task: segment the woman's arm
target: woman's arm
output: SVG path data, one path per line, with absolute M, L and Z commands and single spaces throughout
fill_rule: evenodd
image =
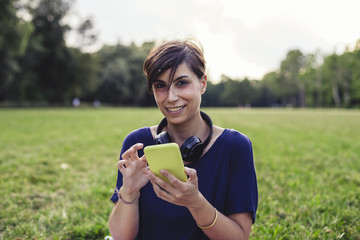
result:
M 252 217 L 250 213 L 238 213 L 226 216 L 219 212 L 201 195 L 197 201 L 196 201 L 198 206 L 195 205 L 189 208 L 189 210 L 197 223 L 200 225 L 205 234 L 212 240 L 219 239 L 224 240 L 231 239 L 235 239 L 239 240 L 244 239 L 249 239 L 251 231 L 252 223 Z M 215 219 L 216 214 L 217 218 Z
M 139 215 L 138 198 L 140 193 L 131 193 L 126 194 L 122 187 L 119 191 L 119 201 L 115 204 L 113 209 L 109 218 L 109 229 L 112 236 L 115 240 L 131 239 L 131 240 L 135 239 L 138 232 L 139 220 Z
M 144 156 L 139 158 L 137 151 L 143 148 L 143 144 L 136 144 L 122 154 L 122 159 L 117 164 L 117 166 L 122 175 L 123 183 L 118 193 L 119 200 L 115 205 L 109 217 L 109 229 L 113 238 L 117 240 L 129 239 L 133 240 L 137 236 L 139 228 L 139 211 L 138 200 L 140 196 L 140 189 L 149 181 L 148 174 L 147 174 L 149 170 Z
M 238 213 L 226 216 L 217 211 L 205 198 L 198 190 L 198 183 L 197 174 L 195 169 L 185 168 L 186 172 L 190 179 L 185 183 L 180 181 L 167 171 L 162 170 L 161 173 L 168 178 L 171 184 L 165 182 L 158 178 L 153 174 L 149 174 L 150 181 L 151 181 L 155 192 L 159 198 L 174 204 L 187 207 L 195 220 L 199 226 L 210 239 L 219 239 L 223 240 L 232 239 L 248 239 L 250 235 L 253 220 L 250 213 Z

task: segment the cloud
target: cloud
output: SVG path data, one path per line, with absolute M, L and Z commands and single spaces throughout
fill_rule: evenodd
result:
M 204 47 L 210 74 L 217 78 L 222 73 L 235 77 L 241 77 L 248 76 L 256 78 L 261 78 L 263 74 L 278 67 L 281 61 L 290 49 L 299 49 L 305 53 L 311 53 L 320 49 L 324 52 L 331 52 L 334 48 L 342 45 L 354 43 L 360 36 L 358 25 L 360 21 L 360 16 L 357 12 L 360 7 L 358 0 L 329 1 L 321 0 L 314 1 L 310 0 L 296 1 L 276 0 L 272 1 L 258 0 L 249 1 L 233 0 L 166 0 L 140 0 L 127 2 L 115 0 L 77 0 L 78 12 L 94 15 L 95 26 L 99 29 L 101 43 L 114 44 L 118 42 L 129 43 L 133 41 L 140 44 L 144 41 L 159 41 L 185 37 L 191 35 L 198 37 Z
M 286 21 L 280 16 L 265 19 L 254 27 L 251 31 L 248 31 L 246 36 L 235 36 L 234 46 L 239 54 L 243 55 L 248 61 L 256 62 L 261 65 L 274 65 L 274 62 L 279 62 L 280 58 L 285 56 L 286 52 L 292 49 L 299 49 L 305 52 L 313 52 L 318 46 L 327 47 L 332 45 L 320 36 L 296 23 L 291 21 Z

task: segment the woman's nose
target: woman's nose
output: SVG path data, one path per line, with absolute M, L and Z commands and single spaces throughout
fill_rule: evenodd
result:
M 171 101 L 176 101 L 178 98 L 178 94 L 176 88 L 173 87 L 173 86 L 170 86 L 169 90 L 168 88 L 168 100 Z

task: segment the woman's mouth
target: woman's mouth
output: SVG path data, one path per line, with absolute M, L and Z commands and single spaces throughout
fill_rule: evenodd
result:
M 182 110 L 185 106 L 186 105 L 182 106 L 169 108 L 166 108 L 167 111 L 172 113 L 176 113 Z

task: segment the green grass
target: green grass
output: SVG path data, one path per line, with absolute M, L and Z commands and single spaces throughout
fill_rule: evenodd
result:
M 116 179 L 116 164 L 123 139 L 133 129 L 157 124 L 161 118 L 161 114 L 155 109 L 114 108 L 84 109 L 0 109 L 0 239 L 102 239 L 108 234 L 107 221 L 113 204 L 109 201 Z M 360 239 L 360 110 L 301 110 L 279 109 L 204 109 L 212 118 L 215 124 L 228 128 L 234 128 L 248 135 L 252 139 L 259 186 L 259 205 L 257 219 L 252 231 L 252 239 Z

